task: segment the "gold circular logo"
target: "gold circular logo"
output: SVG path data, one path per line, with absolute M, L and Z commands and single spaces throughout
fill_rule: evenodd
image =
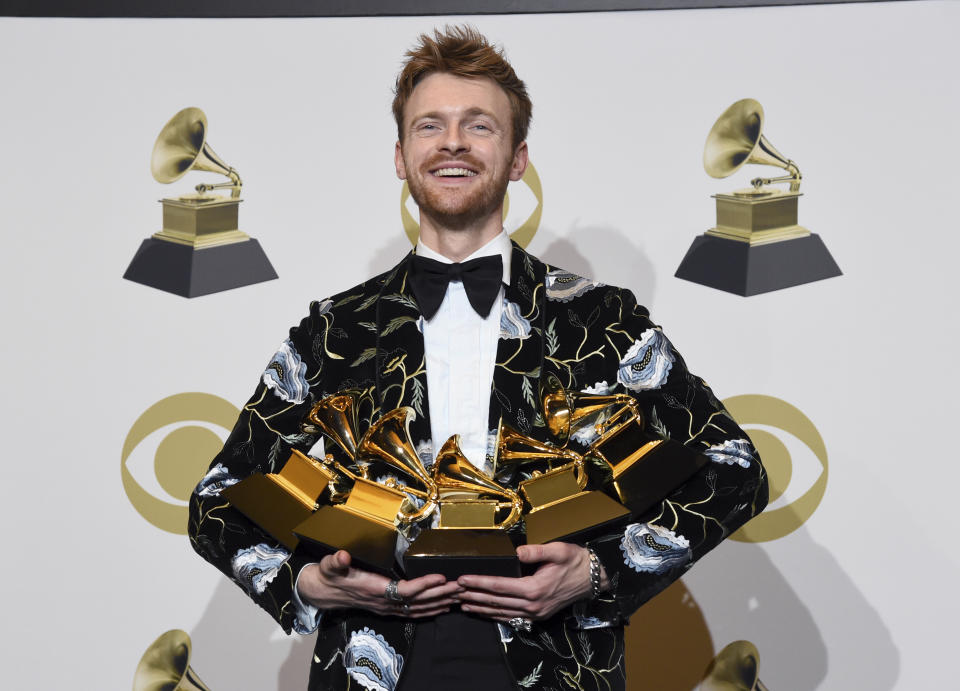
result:
M 154 470 L 158 483 L 171 496 L 185 503 L 179 505 L 154 496 L 131 475 L 127 462 L 133 450 L 151 433 L 172 424 L 194 421 L 212 423 L 230 431 L 240 412 L 233 404 L 215 395 L 205 393 L 191 392 L 167 397 L 151 406 L 134 422 L 124 442 L 121 457 L 121 478 L 124 489 L 132 505 L 149 522 L 160 529 L 177 534 L 186 534 L 188 508 L 186 504 L 194 487 L 201 478 L 213 458 L 223 445 L 222 439 L 208 428 L 198 425 L 184 425 L 171 430 L 158 444 L 154 459 Z
M 809 448 L 821 464 L 823 470 L 811 487 L 802 495 L 787 506 L 763 512 L 729 537 L 742 542 L 762 542 L 778 539 L 791 533 L 808 520 L 818 507 L 824 495 L 828 478 L 828 457 L 824 441 L 812 421 L 797 408 L 778 398 L 762 395 L 742 395 L 726 399 L 723 403 L 733 417 L 747 432 L 757 448 L 769 480 L 769 502 L 772 503 L 784 493 L 792 478 L 793 464 L 790 453 L 786 446 L 775 434 L 761 428 L 750 428 L 750 425 L 764 425 L 792 434 Z
M 526 219 L 516 229 L 508 230 L 510 237 L 522 247 L 526 248 L 538 230 L 543 210 L 543 197 L 541 180 L 533 164 L 529 163 L 521 180 L 530 189 L 536 200 L 536 206 Z M 407 206 L 410 192 L 408 184 L 404 180 L 401 190 L 400 207 L 401 219 L 404 230 L 411 244 L 415 245 L 419 235 L 419 223 L 410 212 Z M 510 207 L 510 197 L 509 192 L 505 195 L 502 219 L 506 220 Z

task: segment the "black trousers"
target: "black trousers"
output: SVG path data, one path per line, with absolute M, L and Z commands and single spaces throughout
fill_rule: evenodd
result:
M 452 612 L 418 624 L 416 635 L 398 686 L 398 691 L 421 691 L 447 689 L 459 691 L 494 691 L 518 689 L 512 674 L 507 666 L 496 624 L 489 620 L 472 617 L 461 612 Z

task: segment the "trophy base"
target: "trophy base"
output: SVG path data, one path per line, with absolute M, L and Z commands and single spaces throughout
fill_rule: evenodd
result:
M 703 235 L 696 237 L 675 274 L 678 278 L 742 296 L 751 296 L 843 275 L 841 271 L 818 235 L 812 233 L 808 236 L 756 245 L 712 235 Z
M 123 276 L 125 279 L 188 298 L 211 294 L 279 278 L 256 239 L 196 249 L 188 245 L 148 237 L 143 241 Z
M 664 439 L 650 451 L 634 461 L 620 464 L 614 468 L 614 479 L 611 484 L 622 504 L 628 508 L 635 516 L 639 516 L 658 505 L 666 497 L 708 463 L 709 459 L 704 455 L 673 440 Z
M 631 516 L 630 511 L 618 502 L 599 491 L 586 491 L 534 509 L 525 516 L 527 544 L 542 544 L 553 541 L 582 543 L 602 533 L 611 531 L 628 522 Z
M 293 534 L 293 529 L 305 520 L 313 513 L 314 507 L 306 505 L 286 491 L 278 484 L 262 474 L 257 473 L 223 490 L 221 494 L 230 504 L 254 522 L 262 529 L 290 550 L 296 549 L 298 538 Z
M 397 532 L 394 526 L 354 511 L 342 505 L 322 507 L 294 528 L 294 533 L 300 540 L 302 546 L 322 557 L 342 549 L 350 553 L 352 560 L 367 569 L 386 575 L 393 575 L 396 566 L 395 553 Z
M 512 540 L 500 529 L 482 529 L 456 528 L 451 529 L 425 529 L 411 544 L 404 558 L 406 578 L 413 578 L 434 573 L 441 573 L 449 580 L 454 580 L 460 576 L 469 574 L 520 577 L 520 565 Z

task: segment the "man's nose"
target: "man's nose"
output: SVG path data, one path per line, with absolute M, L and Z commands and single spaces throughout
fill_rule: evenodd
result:
M 457 154 L 465 152 L 469 150 L 469 145 L 460 127 L 456 126 L 447 128 L 440 143 L 441 149 L 450 153 Z

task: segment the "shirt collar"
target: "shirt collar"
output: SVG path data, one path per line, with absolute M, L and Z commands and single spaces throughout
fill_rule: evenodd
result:
M 463 262 L 481 257 L 500 254 L 503 262 L 503 284 L 510 285 L 512 250 L 512 244 L 507 231 L 503 230 L 486 244 L 464 259 Z M 425 245 L 419 239 L 416 246 L 416 255 L 435 260 L 444 263 L 453 263 L 453 261 Z

